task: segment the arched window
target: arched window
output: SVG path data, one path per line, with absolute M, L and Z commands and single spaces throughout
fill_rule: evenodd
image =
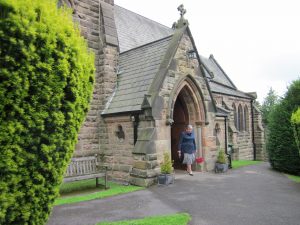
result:
M 244 125 L 245 131 L 249 131 L 249 113 L 248 108 L 246 105 L 244 108 L 244 122 L 245 124 Z
M 238 122 L 239 126 L 238 124 L 239 129 L 237 130 L 242 131 L 244 130 L 244 125 L 243 127 L 244 123 L 244 117 L 243 113 L 244 113 L 241 105 L 239 105 L 238 108 Z
M 233 102 L 232 109 L 233 107 L 234 117 L 234 124 L 237 130 L 239 130 L 238 118 L 238 114 L 234 103 Z

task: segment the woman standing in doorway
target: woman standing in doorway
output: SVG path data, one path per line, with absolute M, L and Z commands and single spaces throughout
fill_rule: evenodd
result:
M 179 143 L 178 150 L 179 158 L 180 158 L 182 154 L 184 156 L 183 161 L 182 163 L 187 165 L 187 171 L 189 175 L 193 176 L 193 174 L 191 166 L 192 164 L 195 160 L 195 155 L 196 149 L 195 138 L 192 125 L 187 125 L 185 131 L 181 133 Z

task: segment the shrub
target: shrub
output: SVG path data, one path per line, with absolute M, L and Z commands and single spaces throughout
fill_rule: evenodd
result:
M 266 98 L 265 97 L 262 106 L 260 107 L 261 111 L 262 119 L 263 124 L 266 125 L 268 124 L 268 118 L 270 113 L 274 107 L 279 101 L 279 97 L 276 93 L 271 87 L 268 92 Z
M 94 59 L 93 54 L 87 51 L 87 46 L 78 29 L 73 25 L 71 13 L 65 9 L 57 9 L 55 0 L 0 0 L 0 131 L 0 224 L 42 224 L 46 222 L 56 196 L 66 168 L 76 143 L 78 131 L 88 110 L 88 104 L 91 97 L 94 77 Z
M 289 87 L 283 99 L 274 108 L 271 112 L 269 118 L 269 133 L 267 141 L 267 148 L 269 155 L 269 160 L 272 167 L 277 170 L 293 174 L 300 174 L 300 160 L 299 153 L 294 136 L 293 129 L 290 119 L 293 112 L 295 112 L 300 104 L 300 79 L 293 82 Z
M 219 150 L 217 158 L 217 161 L 215 162 L 222 164 L 226 164 L 227 162 L 224 150 Z
M 294 133 L 295 140 L 300 154 L 300 108 L 299 106 L 296 112 L 292 114 L 291 121 Z
M 161 173 L 166 174 L 171 174 L 173 170 L 171 158 L 169 153 L 165 152 L 164 155 L 164 159 L 161 165 Z

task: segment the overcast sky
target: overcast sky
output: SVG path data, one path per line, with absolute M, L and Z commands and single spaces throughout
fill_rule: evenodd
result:
M 283 95 L 286 91 L 289 84 L 294 80 L 300 78 L 300 0 L 204 0 L 153 0 L 149 1 L 143 0 L 115 0 L 115 4 L 135 12 L 170 27 L 173 23 L 179 19 L 179 13 L 176 8 L 182 3 L 188 12 L 184 15 L 189 22 L 191 31 L 195 41 L 199 54 L 208 57 L 212 53 L 216 59 L 239 90 L 246 92 L 251 92 L 256 91 L 258 95 L 258 101 L 262 102 L 271 87 L 275 90 L 278 95 Z

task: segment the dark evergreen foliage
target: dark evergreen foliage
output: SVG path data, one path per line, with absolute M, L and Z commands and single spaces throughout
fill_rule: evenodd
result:
M 264 99 L 263 103 L 261 107 L 259 107 L 261 111 L 262 115 L 262 121 L 265 127 L 266 126 L 268 125 L 268 118 L 270 113 L 272 109 L 279 101 L 279 97 L 276 93 L 271 87 L 267 95 Z
M 271 112 L 269 116 L 269 122 L 268 126 L 269 132 L 267 143 L 267 148 L 269 155 L 269 159 L 272 167 L 277 170 L 293 174 L 300 174 L 300 160 L 299 153 L 293 131 L 293 127 L 291 121 L 291 116 L 297 109 L 300 105 L 300 78 L 291 84 L 284 98 L 274 108 Z
M 300 152 L 300 106 L 299 106 L 296 112 L 292 114 L 291 120 L 294 132 L 294 134 L 297 146 L 298 146 L 299 154 Z
M 94 55 L 87 51 L 87 46 L 78 29 L 73 25 L 71 13 L 65 9 L 57 10 L 56 0 L 0 0 L 0 139 L 0 224 L 45 224 L 49 215 L 65 170 L 71 156 L 77 140 L 77 134 L 86 114 L 92 91 L 94 76 Z

